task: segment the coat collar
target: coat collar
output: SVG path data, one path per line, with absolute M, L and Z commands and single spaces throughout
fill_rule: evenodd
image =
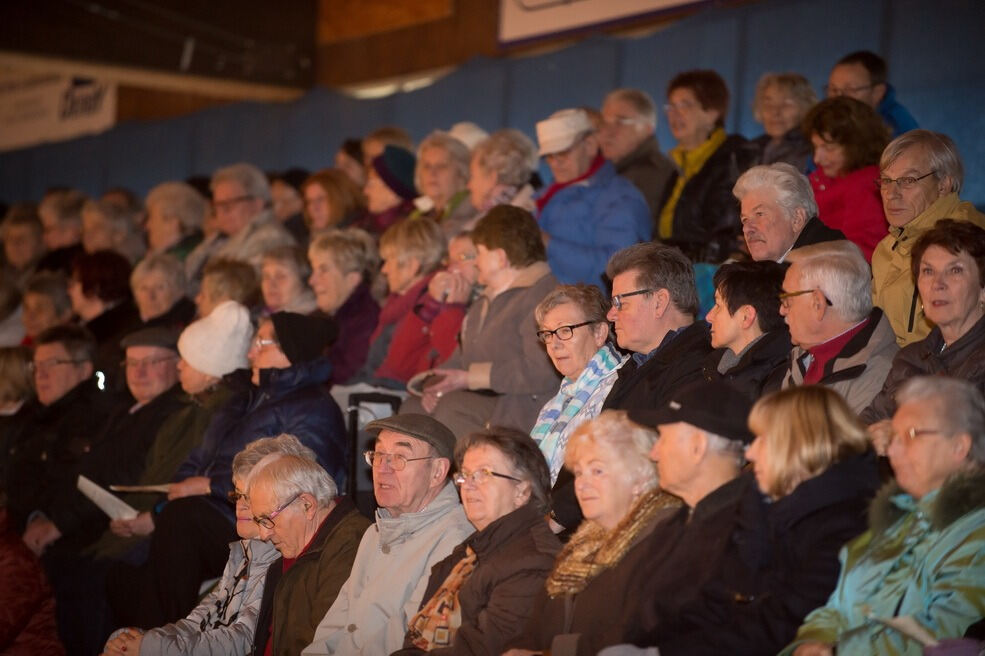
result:
M 951 476 L 939 490 L 935 490 L 919 500 L 904 492 L 894 480 L 881 489 L 870 507 L 869 516 L 870 529 L 875 533 L 880 534 L 885 532 L 903 516 L 922 507 L 930 516 L 931 522 L 935 529 L 942 530 L 970 512 L 985 508 L 985 470 L 980 470 L 958 473 Z
M 402 514 L 396 517 L 391 516 L 388 510 L 381 508 L 377 510 L 375 527 L 379 534 L 379 542 L 382 547 L 412 539 L 417 532 L 423 530 L 457 508 L 462 513 L 458 492 L 449 480 L 430 504 L 418 512 Z

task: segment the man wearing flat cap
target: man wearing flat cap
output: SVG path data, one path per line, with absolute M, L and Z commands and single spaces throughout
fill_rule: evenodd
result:
M 545 243 L 550 268 L 559 281 L 566 284 L 581 283 L 600 285 L 608 258 L 619 250 L 636 243 L 650 240 L 652 236 L 652 222 L 649 209 L 643 196 L 627 179 L 617 175 L 612 163 L 605 160 L 600 150 L 597 136 L 586 112 L 581 109 L 564 109 L 537 123 L 536 128 L 540 154 L 550 167 L 555 182 L 537 198 L 538 217 Z
M 375 524 L 363 535 L 350 576 L 316 630 L 313 642 L 302 653 L 306 655 L 331 654 L 339 655 L 358 654 L 369 656 L 391 653 L 401 647 L 409 619 L 417 612 L 424 595 L 432 566 L 444 558 L 474 530 L 465 515 L 449 475 L 456 438 L 449 429 L 428 415 L 403 414 L 371 422 L 365 430 L 376 435 L 374 450 L 365 453 L 366 460 L 372 467 L 374 490 L 378 506 Z

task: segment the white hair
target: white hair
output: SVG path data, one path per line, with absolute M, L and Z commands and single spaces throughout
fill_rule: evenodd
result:
M 234 182 L 239 184 L 247 195 L 261 199 L 267 204 L 271 201 L 271 196 L 269 184 L 266 175 L 254 165 L 247 163 L 237 163 L 216 170 L 213 174 L 211 179 L 210 188 L 214 191 L 216 186 L 222 182 Z
M 872 311 L 872 296 L 871 271 L 858 246 L 849 241 L 839 240 L 806 246 L 791 251 L 787 259 L 800 267 L 801 284 L 804 289 L 819 289 L 830 302 L 833 308 L 845 321 L 856 322 L 863 320 Z
M 232 462 L 232 472 L 235 477 L 246 479 L 254 468 L 265 456 L 275 453 L 287 454 L 307 459 L 316 462 L 316 455 L 313 450 L 306 446 L 294 435 L 283 433 L 277 436 L 260 438 L 249 443 L 240 452 L 236 454 Z
M 316 462 L 308 458 L 284 453 L 270 453 L 262 458 L 255 466 L 249 476 L 248 492 L 261 480 L 268 484 L 278 504 L 283 504 L 293 496 L 306 493 L 314 497 L 319 508 L 326 508 L 338 495 L 337 485 L 330 475 Z
M 788 219 L 792 220 L 796 209 L 804 208 L 808 219 L 818 216 L 818 208 L 809 179 L 788 163 L 775 163 L 770 165 L 761 165 L 750 168 L 738 178 L 733 188 L 733 195 L 740 201 L 751 191 L 762 188 L 771 188 L 777 193 L 777 202 L 783 209 Z
M 896 394 L 897 404 L 927 401 L 934 403 L 938 415 L 930 419 L 929 425 L 939 426 L 951 436 L 967 432 L 971 437 L 971 447 L 967 458 L 980 467 L 985 466 L 985 398 L 977 387 L 967 380 L 940 376 L 917 376 L 906 381 Z
M 745 445 L 740 441 L 731 439 L 700 429 L 705 433 L 709 450 L 713 451 L 724 457 L 733 458 L 737 467 L 741 468 L 745 463 Z

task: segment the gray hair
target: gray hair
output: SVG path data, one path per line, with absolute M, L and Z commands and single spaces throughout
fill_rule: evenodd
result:
M 320 464 L 308 458 L 284 453 L 272 453 L 263 457 L 255 466 L 249 477 L 248 494 L 259 480 L 265 480 L 270 486 L 273 494 L 279 505 L 296 495 L 307 493 L 314 497 L 319 508 L 326 508 L 338 497 L 338 489 L 336 483 Z
M 176 291 L 179 298 L 186 293 L 186 278 L 184 264 L 173 255 L 165 253 L 152 253 L 141 260 L 135 267 L 130 277 L 130 286 L 133 291 L 147 275 L 153 272 L 160 272 L 172 290 Z
M 750 168 L 739 177 L 733 188 L 733 195 L 741 202 L 748 193 L 756 189 L 767 188 L 773 189 L 777 195 L 777 202 L 783 209 L 788 219 L 792 221 L 796 209 L 803 208 L 807 214 L 807 219 L 818 216 L 818 206 L 809 179 L 788 163 L 782 162 L 769 165 L 760 165 Z
M 380 259 L 376 244 L 376 239 L 363 230 L 358 228 L 337 229 L 333 228 L 320 234 L 309 246 L 309 258 L 313 252 L 330 254 L 334 262 L 342 273 L 359 272 L 368 280 L 372 279 L 379 267 Z
M 214 191 L 216 186 L 223 182 L 234 182 L 239 184 L 247 195 L 264 200 L 265 205 L 271 202 L 271 196 L 268 179 L 264 173 L 254 165 L 247 163 L 236 163 L 216 170 L 211 177 L 210 188 Z
M 852 322 L 862 321 L 872 310 L 872 300 L 871 271 L 858 246 L 848 241 L 840 240 L 806 246 L 791 251 L 787 259 L 800 267 L 802 287 L 808 289 L 816 288 L 820 290 L 843 319 Z
M 188 234 L 200 228 L 208 211 L 208 205 L 206 200 L 194 187 L 183 182 L 172 181 L 162 183 L 152 188 L 146 197 L 145 204 L 149 213 L 153 205 L 157 207 L 163 216 L 177 218 L 183 234 Z
M 906 381 L 896 394 L 897 405 L 914 402 L 929 401 L 936 405 L 936 415 L 934 419 L 942 424 L 942 430 L 952 436 L 967 432 L 971 437 L 971 448 L 967 458 L 979 467 L 985 466 L 985 398 L 977 387 L 967 380 L 941 376 L 917 376 Z
M 39 212 L 51 211 L 56 217 L 61 225 L 67 222 L 81 223 L 81 211 L 88 197 L 78 189 L 66 189 L 46 193 L 39 206 Z
M 541 324 L 546 314 L 556 307 L 569 303 L 573 304 L 581 311 L 585 321 L 600 322 L 607 321 L 606 316 L 610 308 L 610 301 L 602 293 L 597 286 L 582 283 L 571 285 L 559 285 L 546 295 L 542 301 L 535 307 L 535 319 L 537 323 Z
M 745 445 L 740 441 L 734 440 L 700 429 L 705 433 L 709 450 L 713 451 L 721 456 L 734 459 L 737 467 L 740 468 L 745 464 Z
M 495 173 L 500 184 L 518 187 L 527 183 L 537 166 L 537 150 L 530 138 L 519 130 L 509 128 L 496 131 L 473 148 L 472 157 L 483 170 Z
M 67 282 L 64 275 L 58 272 L 42 271 L 34 274 L 28 279 L 23 290 L 23 294 L 35 294 L 50 299 L 57 315 L 61 316 L 72 309 L 71 300 L 67 290 Z
M 237 478 L 246 479 L 254 468 L 265 456 L 275 453 L 285 454 L 307 459 L 316 462 L 317 457 L 313 450 L 306 446 L 294 435 L 283 433 L 277 436 L 261 438 L 252 441 L 234 456 L 232 463 L 232 475 Z
M 616 100 L 624 102 L 630 105 L 637 114 L 639 118 L 645 121 L 650 127 L 656 129 L 658 120 L 657 115 L 656 106 L 651 96 L 642 90 L 634 88 L 619 88 L 608 93 L 603 101 L 603 105 L 610 100 Z
M 420 174 L 422 163 L 422 155 L 426 149 L 440 149 L 448 153 L 461 187 L 465 186 L 469 178 L 469 165 L 471 154 L 469 148 L 460 140 L 445 131 L 436 130 L 423 139 L 418 148 L 417 153 L 414 182 L 417 188 L 421 189 Z
M 789 94 L 801 108 L 801 118 L 818 100 L 813 88 L 808 80 L 801 74 L 789 72 L 779 73 L 766 72 L 762 75 L 756 85 L 753 108 L 755 120 L 761 123 L 761 107 L 765 93 L 771 87 L 776 87 Z
M 606 268 L 606 274 L 612 279 L 621 274 L 630 271 L 635 271 L 637 285 L 654 290 L 666 289 L 673 304 L 680 312 L 696 316 L 699 308 L 693 265 L 682 253 L 679 249 L 654 242 L 643 242 L 620 250 L 611 257 Z
M 570 469 L 580 447 L 586 444 L 605 444 L 622 463 L 620 470 L 632 476 L 633 482 L 642 484 L 646 490 L 656 489 L 659 481 L 655 464 L 648 456 L 658 437 L 656 431 L 651 428 L 644 427 L 630 420 L 625 410 L 604 410 L 596 417 L 581 424 L 570 437 L 566 446 L 564 459 L 566 467 Z
M 963 163 L 956 145 L 952 139 L 945 134 L 924 129 L 914 129 L 903 134 L 891 141 L 883 151 L 879 164 L 880 170 L 885 170 L 909 148 L 921 148 L 925 154 L 928 166 L 938 180 L 947 177 L 951 180 L 951 192 L 959 193 L 963 184 L 964 172 Z

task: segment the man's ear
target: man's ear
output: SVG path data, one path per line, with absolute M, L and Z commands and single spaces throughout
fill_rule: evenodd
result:
M 794 232 L 798 233 L 803 229 L 810 217 L 807 216 L 807 211 L 803 208 L 795 208 L 791 223 Z
M 670 306 L 671 302 L 669 291 L 664 287 L 653 292 L 653 296 L 656 302 L 655 303 L 654 312 L 656 317 L 659 318 L 663 316 Z
M 451 464 L 448 458 L 440 457 L 435 457 L 432 461 L 431 480 L 432 486 L 439 485 L 437 486 L 443 485 L 445 480 L 448 476 L 450 470 Z
M 880 83 L 873 85 L 873 90 L 877 97 L 877 105 L 882 102 L 888 90 L 886 83 Z

